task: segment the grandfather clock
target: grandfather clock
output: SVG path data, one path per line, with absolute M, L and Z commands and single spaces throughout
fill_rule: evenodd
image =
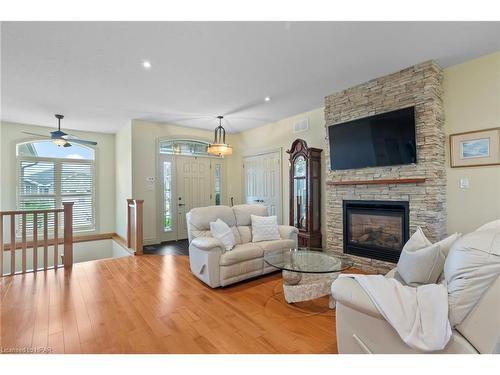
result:
M 289 178 L 290 192 L 290 216 L 289 223 L 299 229 L 298 240 L 298 245 L 304 247 L 313 247 L 322 248 L 321 223 L 321 155 L 322 149 L 313 148 L 309 148 L 304 140 L 300 139 L 296 139 L 287 152 L 290 156 L 289 160 L 290 170 Z

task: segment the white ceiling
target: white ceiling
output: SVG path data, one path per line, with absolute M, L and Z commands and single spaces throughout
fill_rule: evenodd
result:
M 215 116 L 225 114 L 229 121 L 225 124 L 228 131 L 237 132 L 322 106 L 324 96 L 351 86 L 432 58 L 445 67 L 500 50 L 500 22 L 214 22 L 3 22 L 1 33 L 1 116 L 4 121 L 54 126 L 53 113 L 65 113 L 64 128 L 114 133 L 132 119 L 174 123 L 211 130 L 216 126 Z M 146 72 L 141 64 L 144 59 L 152 62 L 152 69 Z M 266 96 L 273 97 L 269 103 L 263 102 Z

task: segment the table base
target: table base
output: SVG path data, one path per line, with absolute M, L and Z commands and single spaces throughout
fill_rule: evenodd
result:
M 313 274 L 288 271 L 282 271 L 284 295 L 285 299 L 288 303 L 292 303 L 306 301 L 322 297 L 328 295 L 330 296 L 329 307 L 334 310 L 335 306 L 335 301 L 331 295 L 331 286 L 333 281 L 338 277 L 339 273 Z

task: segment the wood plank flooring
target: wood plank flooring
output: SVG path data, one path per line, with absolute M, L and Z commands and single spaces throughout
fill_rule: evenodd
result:
M 5 348 L 46 348 L 53 353 L 337 353 L 334 311 L 328 309 L 328 297 L 291 306 L 286 304 L 282 296 L 281 275 L 277 273 L 224 288 L 211 289 L 190 274 L 188 257 L 167 255 L 146 255 L 74 264 L 72 271 L 58 270 L 0 278 L 1 315 L 0 347 Z

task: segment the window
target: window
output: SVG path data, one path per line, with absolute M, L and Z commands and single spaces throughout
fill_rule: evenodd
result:
M 208 143 L 207 142 L 191 140 L 166 140 L 160 142 L 160 154 L 177 155 L 194 156 L 198 156 L 221 157 L 217 156 L 209 155 L 207 151 L 208 147 Z
M 73 213 L 73 227 L 75 231 L 95 230 L 94 198 L 95 184 L 94 170 L 95 166 L 94 150 L 85 146 L 75 145 L 66 148 L 57 146 L 50 141 L 37 141 L 17 145 L 17 157 L 18 179 L 17 183 L 18 199 L 18 209 L 23 210 L 36 210 L 57 208 L 62 207 L 62 202 L 74 202 Z M 49 227 L 53 227 L 53 217 L 49 217 Z M 28 227 L 32 226 L 32 220 L 28 217 Z
M 164 181 L 163 185 L 164 189 L 163 193 L 164 195 L 164 219 L 163 228 L 164 232 L 171 231 L 172 229 L 172 189 L 171 191 L 172 183 L 172 164 L 169 160 L 163 163 L 163 177 Z
M 215 166 L 215 205 L 219 205 L 221 204 L 222 184 L 222 176 L 221 171 L 222 165 L 218 162 Z

